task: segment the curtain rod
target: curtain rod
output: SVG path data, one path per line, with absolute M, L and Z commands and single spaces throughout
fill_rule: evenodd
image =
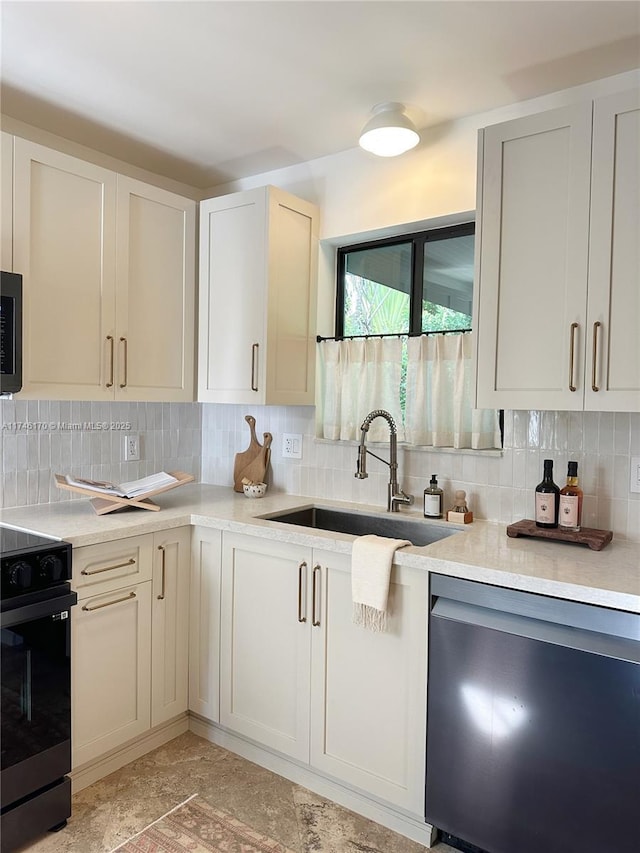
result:
M 332 336 L 323 336 L 317 335 L 316 340 L 318 343 L 326 341 L 339 340 L 367 339 L 371 338 L 404 337 L 416 337 L 443 334 L 441 335 L 452 334 L 462 334 L 471 332 L 473 329 L 465 329 L 426 331 L 416 334 L 410 333 L 388 333 L 374 334 L 354 335 Z

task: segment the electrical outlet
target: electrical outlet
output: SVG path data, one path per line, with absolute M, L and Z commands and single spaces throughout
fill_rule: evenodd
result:
M 631 457 L 630 474 L 630 492 L 635 493 L 640 493 L 640 457 Z
M 302 434 L 283 434 L 282 455 L 283 458 L 287 458 L 302 459 Z
M 128 434 L 123 437 L 124 441 L 124 457 L 125 461 L 140 461 L 140 440 L 138 434 Z

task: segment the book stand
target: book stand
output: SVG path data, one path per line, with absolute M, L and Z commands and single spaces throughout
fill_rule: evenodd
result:
M 94 489 L 67 484 L 64 475 L 55 474 L 56 487 L 81 494 L 91 498 L 90 502 L 98 515 L 102 515 L 129 507 L 135 507 L 154 511 L 158 511 L 162 508 L 149 499 L 161 493 L 165 492 L 187 483 L 194 481 L 194 476 L 183 472 L 166 472 L 175 477 L 178 482 L 163 486 L 132 498 L 123 497 L 116 495 L 111 495 L 100 492 L 98 497 Z

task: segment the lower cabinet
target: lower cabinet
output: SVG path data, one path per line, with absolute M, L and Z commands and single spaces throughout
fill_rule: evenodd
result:
M 423 814 L 426 714 L 427 572 L 395 565 L 391 572 L 388 630 L 377 634 L 352 624 L 351 556 L 259 537 L 205 528 L 186 527 L 75 549 L 73 585 L 79 600 L 72 613 L 72 716 L 73 768 L 79 768 L 188 710 L 262 746 L 288 757 L 329 778 L 418 817 Z
M 186 526 L 153 535 L 154 564 L 152 585 L 151 720 L 152 726 L 165 722 L 186 711 L 188 706 L 189 604 L 190 548 L 191 530 Z
M 193 531 L 191 550 L 191 570 L 190 593 L 191 598 L 189 635 L 189 710 L 213 722 L 219 722 L 220 713 L 219 692 L 220 650 L 220 604 L 222 535 L 220 530 L 196 527 Z
M 423 812 L 426 714 L 427 573 L 404 567 L 393 567 L 390 590 L 390 619 L 386 633 L 374 633 L 352 624 L 350 556 L 244 535 L 224 534 L 222 553 L 220 723 L 231 730 L 306 763 L 332 777 L 418 815 Z
M 160 533 L 134 537 L 74 549 L 72 586 L 78 592 L 78 603 L 72 612 L 72 764 L 76 768 L 144 733 L 152 726 L 185 712 L 187 708 L 187 648 L 190 527 Z
M 222 725 L 289 756 L 304 761 L 309 758 L 309 712 L 311 624 L 309 600 L 311 551 L 298 546 L 248 536 L 225 533 L 223 539 L 221 629 L 220 720 Z

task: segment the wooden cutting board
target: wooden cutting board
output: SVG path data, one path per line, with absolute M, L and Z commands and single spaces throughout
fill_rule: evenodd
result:
M 269 433 L 262 434 L 264 443 L 260 444 L 256 436 L 255 427 L 256 422 L 254 417 L 246 414 L 245 419 L 250 429 L 250 442 L 247 450 L 236 454 L 235 458 L 233 475 L 235 492 L 243 492 L 242 478 L 246 478 L 256 482 L 263 482 L 270 460 L 270 448 L 273 436 Z
M 267 472 L 270 460 L 270 448 L 272 440 L 272 435 L 268 432 L 263 434 L 264 443 L 261 447 L 259 454 L 242 470 L 239 473 L 239 482 L 234 484 L 234 489 L 239 492 L 243 492 L 243 485 L 242 480 L 245 478 L 253 482 L 265 482 Z

